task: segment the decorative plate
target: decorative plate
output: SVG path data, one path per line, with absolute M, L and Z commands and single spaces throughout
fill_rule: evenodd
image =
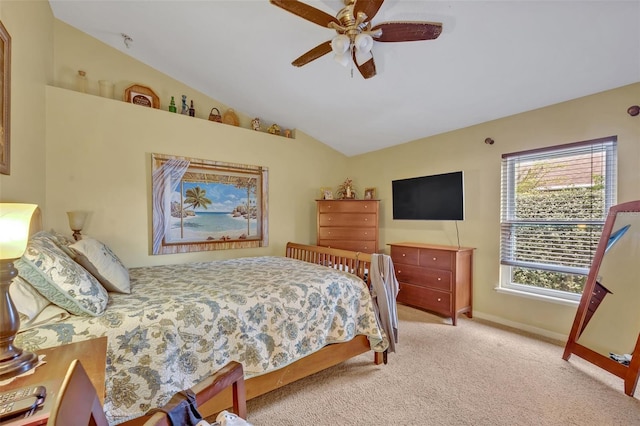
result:
M 154 91 L 150 88 L 145 86 L 135 84 L 125 89 L 124 96 L 124 101 L 135 104 L 158 109 L 160 106 L 159 98 Z
M 234 111 L 233 109 L 228 109 L 224 114 L 222 118 L 222 123 L 227 124 L 235 126 L 239 126 L 239 120 L 237 115 Z

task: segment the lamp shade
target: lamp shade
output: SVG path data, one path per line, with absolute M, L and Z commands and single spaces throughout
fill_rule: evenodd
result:
M 83 229 L 87 214 L 86 212 L 82 211 L 70 211 L 67 212 L 69 223 L 71 230 L 76 231 L 80 231 Z
M 331 44 L 332 51 L 337 55 L 344 55 L 350 47 L 350 40 L 348 36 L 342 34 L 338 35 L 332 39 Z
M 38 206 L 34 204 L 8 203 L 0 203 L 0 259 L 17 259 L 22 256 L 26 248 L 29 236 L 30 223 L 33 213 Z
M 366 34 L 358 34 L 355 38 L 354 45 L 357 51 L 363 53 L 369 53 L 373 46 L 373 39 L 370 35 Z

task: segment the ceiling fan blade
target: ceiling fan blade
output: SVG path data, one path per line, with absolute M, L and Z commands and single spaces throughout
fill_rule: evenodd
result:
M 356 66 L 361 74 L 366 80 L 376 75 L 376 69 L 374 60 L 373 56 L 365 62 L 361 64 L 357 63 L 355 52 L 352 55 L 353 62 Z
M 382 29 L 382 34 L 378 37 L 373 36 L 375 41 L 384 42 L 392 42 L 415 41 L 436 39 L 442 33 L 442 24 L 433 22 L 386 22 L 373 27 L 371 31 Z
M 367 17 L 367 22 L 370 22 L 378 12 L 384 1 L 385 0 L 356 0 L 354 7 L 354 15 L 357 16 L 358 12 L 364 12 Z
M 300 67 L 332 51 L 331 42 L 327 41 L 319 45 L 305 53 L 298 58 L 293 61 L 292 64 L 297 67 Z
M 270 3 L 298 16 L 324 27 L 328 27 L 329 22 L 333 22 L 339 25 L 340 23 L 335 17 L 304 3 L 294 0 L 270 0 Z

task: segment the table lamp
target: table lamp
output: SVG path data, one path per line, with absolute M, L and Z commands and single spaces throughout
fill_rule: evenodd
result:
M 9 293 L 9 289 L 14 277 L 19 274 L 13 263 L 22 256 L 26 248 L 29 236 L 31 218 L 38 205 L 32 204 L 8 203 L 0 203 L 0 318 L 0 381 L 22 373 L 35 367 L 39 358 L 33 353 L 24 351 L 12 344 L 20 326 L 19 315 Z

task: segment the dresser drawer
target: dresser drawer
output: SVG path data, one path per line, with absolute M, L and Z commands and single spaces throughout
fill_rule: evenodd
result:
M 419 263 L 419 249 L 415 248 L 400 246 L 391 246 L 391 257 L 394 264 L 399 263 L 403 264 L 418 265 Z
M 355 240 L 351 241 L 347 240 L 341 240 L 319 239 L 317 245 L 332 248 L 341 249 L 367 253 L 373 253 L 377 252 L 376 242 L 375 240 L 369 241 L 359 241 Z
M 430 310 L 447 315 L 452 314 L 451 293 L 442 292 L 435 290 L 427 289 L 409 284 L 405 283 L 400 283 L 400 289 L 398 293 L 397 300 L 398 302 Z
M 450 271 L 439 270 L 435 269 L 431 270 L 411 265 L 397 264 L 394 261 L 394 266 L 397 280 L 422 287 L 428 287 L 438 289 L 444 291 L 452 291 L 452 275 Z
M 324 227 L 328 226 L 337 227 L 347 226 L 352 227 L 369 227 L 373 228 L 377 227 L 377 217 L 375 213 L 371 214 L 345 214 L 323 213 L 319 215 L 319 223 L 320 227 Z
M 365 213 L 369 212 L 376 213 L 378 204 L 377 202 L 369 201 L 323 201 L 318 203 L 319 213 L 327 213 L 331 212 L 344 213 Z
M 435 268 L 452 271 L 454 262 L 454 254 L 449 251 L 429 249 L 420 249 L 419 262 L 420 266 L 431 268 Z
M 318 231 L 320 239 L 334 239 L 351 240 L 351 239 L 368 241 L 376 239 L 376 230 L 366 227 L 353 228 L 345 227 L 321 227 Z

